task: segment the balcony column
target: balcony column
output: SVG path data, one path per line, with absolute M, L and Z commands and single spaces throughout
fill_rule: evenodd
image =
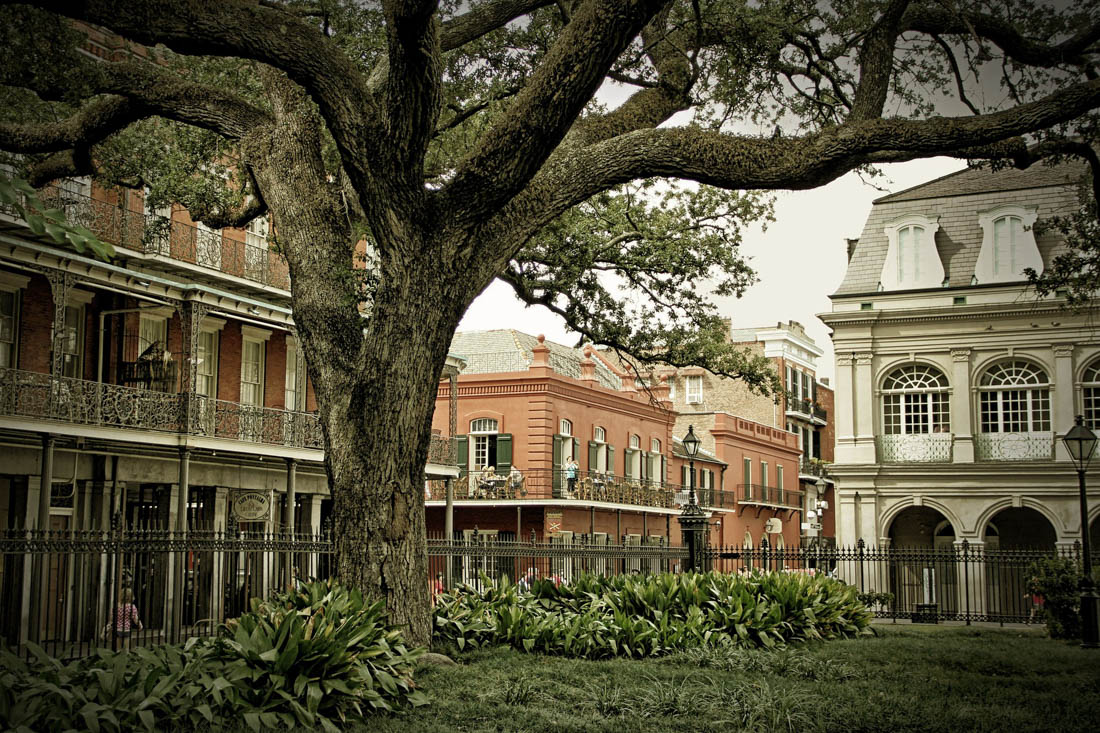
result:
M 212 563 L 211 602 L 211 617 L 219 622 L 224 620 L 224 590 L 226 581 L 225 564 L 227 554 L 223 551 L 214 551 Z M 228 504 L 229 488 L 218 485 L 215 489 L 214 515 L 213 522 L 214 538 L 222 542 L 226 540 L 228 520 Z
M 855 426 L 854 417 L 854 389 L 853 358 L 852 354 L 837 353 L 836 358 L 836 386 L 834 412 L 836 435 L 836 460 L 840 463 L 854 463 Z
M 292 409 L 302 411 L 306 410 L 306 366 L 303 345 L 301 339 L 296 336 L 295 351 L 295 397 L 297 404 L 292 407 L 287 406 L 287 409 Z
M 76 281 L 75 277 L 64 271 L 44 268 L 43 272 L 50 285 L 54 309 L 53 322 L 51 337 L 51 376 L 56 378 L 62 376 L 64 361 L 65 325 L 65 312 L 70 293 Z
M 287 470 L 285 504 L 283 520 L 283 536 L 291 541 L 294 539 L 296 518 L 295 514 L 296 494 L 296 458 L 286 458 Z M 289 588 L 294 583 L 293 570 L 293 552 L 287 551 L 284 558 L 284 574 L 283 586 Z
M 1055 368 L 1053 383 L 1050 389 L 1052 400 L 1051 426 L 1055 435 L 1055 458 L 1059 461 L 1070 461 L 1069 454 L 1060 438 L 1074 423 L 1074 399 L 1076 387 L 1074 377 L 1073 344 L 1054 344 L 1053 349 Z
M 197 423 L 198 413 L 195 396 L 197 381 L 197 347 L 203 319 L 210 310 L 209 306 L 199 302 L 189 300 L 182 303 L 179 308 L 181 327 L 181 374 L 180 391 L 183 396 L 183 421 L 185 433 L 199 432 Z
M 952 456 L 953 462 L 973 463 L 975 459 L 971 404 L 972 394 L 970 378 L 970 368 L 971 348 L 951 349 L 953 368 L 951 380 L 952 390 L 950 397 L 950 409 L 951 431 L 953 435 Z
M 323 497 L 321 494 L 310 494 L 310 531 L 316 540 L 321 533 L 321 505 Z M 313 551 L 309 556 L 309 577 L 316 578 L 319 572 L 319 554 Z
M 178 470 L 178 488 L 176 496 L 175 521 L 172 527 L 177 537 L 182 539 L 188 528 L 189 477 L 191 453 L 191 449 L 185 447 L 180 449 L 180 454 Z M 185 593 L 186 553 L 179 553 L 175 559 L 173 571 L 175 575 L 172 601 L 170 605 L 172 610 L 172 624 L 169 630 L 178 634 L 182 631 L 183 609 Z

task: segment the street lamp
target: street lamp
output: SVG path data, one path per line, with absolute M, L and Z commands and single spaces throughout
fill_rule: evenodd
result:
M 693 433 L 693 426 L 689 426 L 688 434 L 682 439 L 682 444 L 686 453 L 689 458 L 689 484 L 690 492 L 689 499 L 690 505 L 696 505 L 695 487 L 694 460 L 698 453 L 700 442 L 699 438 Z
M 1100 630 L 1098 626 L 1098 597 L 1092 577 L 1092 565 L 1088 519 L 1085 473 L 1089 463 L 1093 456 L 1098 442 L 1094 433 L 1083 425 L 1083 417 L 1079 414 L 1075 419 L 1075 424 L 1062 439 L 1073 461 L 1078 474 L 1083 556 L 1083 577 L 1080 583 L 1080 609 L 1082 628 L 1082 647 L 1095 648 L 1100 646 Z

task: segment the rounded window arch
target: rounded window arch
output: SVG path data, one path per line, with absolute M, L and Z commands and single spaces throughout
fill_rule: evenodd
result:
M 938 432 L 950 432 L 949 399 L 949 384 L 943 372 L 931 365 L 919 364 L 910 364 L 895 369 L 886 376 L 882 389 L 883 427 L 884 433 L 890 435 L 923 434 Z
M 640 449 L 640 436 L 634 434 L 629 437 L 629 444 L 630 448 L 635 449 Z
M 1047 432 L 1051 430 L 1050 385 L 1046 372 L 1032 363 L 1017 359 L 1011 359 L 994 364 L 983 373 L 979 381 L 979 392 L 981 433 L 995 433 Z
M 470 422 L 470 434 L 493 434 L 498 432 L 498 420 L 491 418 L 478 418 Z
M 1086 426 L 1092 429 L 1100 429 L 1100 357 L 1087 366 L 1082 375 L 1082 401 L 1083 413 Z
M 600 443 L 606 443 L 606 432 L 604 428 L 597 425 L 594 429 L 594 441 Z

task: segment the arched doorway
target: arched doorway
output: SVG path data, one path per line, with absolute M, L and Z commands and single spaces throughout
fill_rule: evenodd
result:
M 997 512 L 986 525 L 984 536 L 987 550 L 1031 550 L 1052 551 L 1056 548 L 1057 535 L 1054 528 L 1048 519 L 1035 509 L 1024 507 L 1011 507 Z
M 1041 556 L 1053 553 L 1056 547 L 1057 534 L 1049 520 L 1037 510 L 1026 507 L 1012 507 L 1001 510 L 991 517 L 984 530 L 985 552 L 985 575 L 988 616 L 990 620 L 1024 620 L 1030 616 L 1031 597 L 1027 590 L 1030 564 Z
M 890 525 L 888 535 L 890 539 L 889 588 L 895 597 L 895 612 L 905 617 L 917 610 L 917 604 L 934 604 L 939 615 L 952 615 L 959 611 L 958 574 L 954 544 L 956 532 L 949 520 L 940 512 L 932 508 L 920 506 L 906 508 L 895 517 Z
M 955 537 L 954 528 L 942 513 L 929 507 L 915 506 L 904 509 L 891 522 L 888 535 L 891 541 L 890 546 L 897 549 L 925 549 L 952 548 Z

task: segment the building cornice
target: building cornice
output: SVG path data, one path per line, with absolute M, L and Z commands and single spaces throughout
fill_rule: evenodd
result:
M 1064 305 L 1060 302 L 1035 302 L 1025 307 L 1018 303 L 988 304 L 978 304 L 966 306 L 941 306 L 906 309 L 879 309 L 871 311 L 843 311 L 818 314 L 819 319 L 831 327 L 840 326 L 886 324 L 942 321 L 959 321 L 983 319 L 994 317 L 1033 317 L 1043 314 L 1053 314 L 1064 312 Z

